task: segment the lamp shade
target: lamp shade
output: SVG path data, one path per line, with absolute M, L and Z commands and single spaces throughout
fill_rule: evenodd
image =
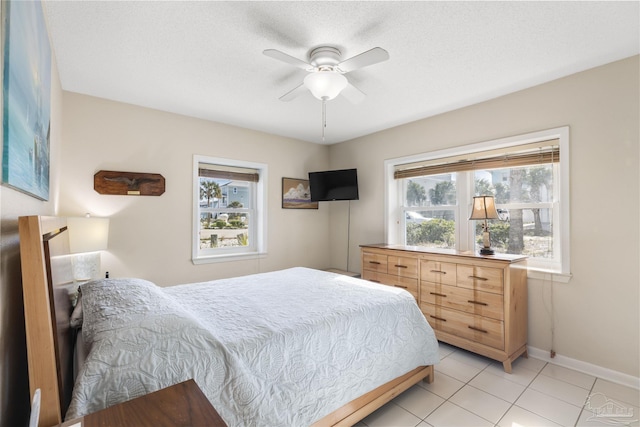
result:
M 470 220 L 500 219 L 495 206 L 495 201 L 493 196 L 477 196 L 473 198 L 473 205 L 471 215 L 469 219 Z
M 80 217 L 71 217 L 67 219 L 67 226 L 69 234 L 70 253 L 81 253 L 98 251 L 107 249 L 109 228 L 109 218 Z
M 330 100 L 338 96 L 343 89 L 347 86 L 348 82 L 345 76 L 335 71 L 318 71 L 307 75 L 304 80 L 304 84 L 311 92 L 315 97 L 321 100 Z

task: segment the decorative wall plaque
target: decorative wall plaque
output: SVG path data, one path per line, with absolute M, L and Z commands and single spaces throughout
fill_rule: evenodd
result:
M 128 195 L 159 196 L 165 192 L 165 179 L 161 174 L 111 171 L 101 170 L 94 175 L 94 190 L 101 194 L 114 195 Z

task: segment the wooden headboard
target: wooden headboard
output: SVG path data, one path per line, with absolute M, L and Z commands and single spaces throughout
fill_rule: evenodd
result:
M 57 275 L 52 266 L 51 257 L 69 254 L 68 236 L 65 218 L 57 217 L 25 216 L 19 218 L 20 253 L 22 276 L 28 363 L 30 391 L 32 398 L 36 389 L 41 389 L 41 404 L 39 426 L 49 426 L 61 423 L 70 401 L 73 384 L 73 347 L 76 333 L 69 325 L 71 306 L 67 287 L 58 286 Z

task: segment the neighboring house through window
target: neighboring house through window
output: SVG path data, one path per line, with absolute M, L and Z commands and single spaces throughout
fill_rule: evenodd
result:
M 266 252 L 266 199 L 267 166 L 264 164 L 195 155 L 194 160 L 194 193 L 193 244 L 192 259 L 194 263 L 214 262 L 234 258 L 253 258 Z
M 527 255 L 530 271 L 555 274 L 554 280 L 567 281 L 570 275 L 569 256 L 568 128 L 565 127 L 398 159 L 385 161 L 386 199 L 386 221 L 387 239 L 389 243 L 476 252 L 482 240 L 481 221 L 469 221 L 473 196 L 484 195 L 494 196 L 501 220 L 490 220 L 491 246 L 498 253 Z

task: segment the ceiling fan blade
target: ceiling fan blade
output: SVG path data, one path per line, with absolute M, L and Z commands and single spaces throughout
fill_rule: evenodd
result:
M 303 85 L 305 84 L 300 84 L 300 85 L 296 87 L 280 97 L 279 99 L 282 101 L 287 102 L 292 100 L 296 98 L 306 91 L 308 89 Z
M 348 59 L 338 64 L 338 68 L 345 73 L 371 65 L 388 60 L 389 59 L 389 55 L 387 51 L 379 47 L 376 47 Z
M 272 58 L 279 60 L 307 71 L 313 70 L 314 68 L 313 66 L 299 59 L 278 50 L 274 49 L 267 49 L 263 51 L 263 54 Z
M 342 90 L 341 94 L 350 102 L 354 104 L 357 104 L 363 101 L 366 96 L 367 95 L 349 82 L 346 87 Z

